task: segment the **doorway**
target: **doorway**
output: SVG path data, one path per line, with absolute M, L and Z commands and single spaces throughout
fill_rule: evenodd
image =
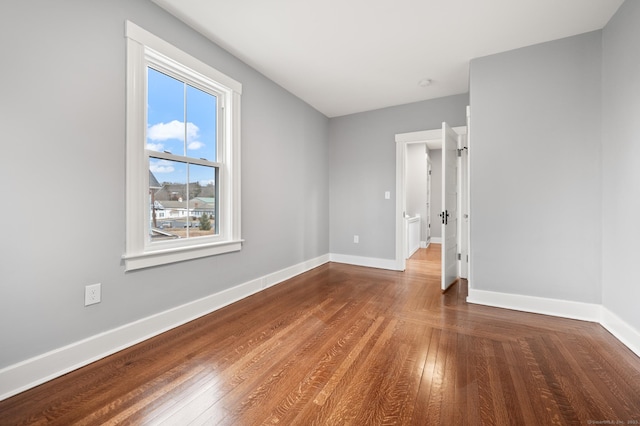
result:
M 435 153 L 442 148 L 443 133 L 442 129 L 396 134 L 396 270 L 406 270 L 407 246 L 406 218 L 411 215 L 407 211 L 407 168 L 410 146 L 423 145 Z M 457 238 L 456 244 L 457 258 L 455 264 L 455 275 L 464 278 L 468 278 L 469 267 L 468 262 L 469 239 L 468 170 L 469 166 L 468 155 L 467 126 L 453 127 L 454 133 L 457 137 L 457 172 L 454 185 L 458 208 L 453 221 L 455 223 Z M 434 205 L 438 196 L 432 185 L 431 198 L 429 204 L 430 210 L 426 222 L 432 222 L 431 242 L 439 241 L 433 236 L 435 228 L 441 226 L 441 222 Z M 432 182 L 437 181 L 436 176 L 432 174 Z M 432 167 L 435 169 L 446 170 L 441 167 Z M 443 283 L 443 291 L 447 284 Z M 410 149 L 415 152 L 420 150 Z M 447 213 L 443 208 L 443 213 Z

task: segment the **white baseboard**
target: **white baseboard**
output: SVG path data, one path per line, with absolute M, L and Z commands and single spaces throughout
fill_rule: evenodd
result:
M 609 310 L 603 306 L 601 312 L 601 317 L 600 324 L 606 329 L 615 337 L 637 355 L 640 357 L 640 331 L 635 329 Z
M 442 242 L 442 238 L 440 237 L 431 237 L 430 239 L 430 243 L 439 244 L 443 243 Z
M 504 293 L 472 289 L 470 288 L 468 291 L 467 303 L 472 303 L 521 311 L 593 322 L 599 322 L 601 305 L 570 301 Z
M 330 261 L 332 262 L 348 264 L 352 265 L 369 267 L 381 269 L 394 270 L 401 270 L 398 265 L 395 259 L 387 259 L 373 258 L 358 256 L 339 254 L 332 253 L 330 256 Z
M 319 257 L 302 262 L 298 264 L 267 275 L 262 278 L 263 282 L 263 288 L 267 288 L 277 284 L 301 274 L 324 264 L 330 262 L 330 254 L 326 254 Z
M 331 261 L 327 254 L 264 276 L 217 293 L 93 336 L 1 369 L 0 374 L 0 401 L 55 378 L 131 346 L 205 315 L 292 277 Z
M 640 357 L 640 332 L 603 306 L 599 304 L 594 304 L 536 297 L 501 293 L 481 290 L 469 289 L 468 293 L 467 302 L 495 307 L 566 318 L 575 319 L 599 323 L 623 344 Z

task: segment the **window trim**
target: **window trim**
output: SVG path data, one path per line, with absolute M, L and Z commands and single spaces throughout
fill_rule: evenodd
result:
M 236 81 L 129 21 L 126 21 L 127 56 L 126 97 L 126 193 L 125 206 L 126 236 L 125 253 L 122 257 L 127 271 L 237 251 L 241 250 L 240 169 L 240 102 L 242 85 Z M 220 147 L 216 161 L 219 165 L 220 182 L 216 182 L 219 197 L 216 201 L 220 215 L 219 235 L 212 237 L 203 237 L 165 242 L 147 243 L 147 225 L 144 218 L 148 218 L 148 154 L 146 147 L 146 70 L 149 65 L 158 64 L 158 60 L 161 64 L 181 70 L 191 80 L 196 82 L 205 81 L 223 95 L 222 106 L 224 112 L 219 119 L 223 130 L 218 143 Z

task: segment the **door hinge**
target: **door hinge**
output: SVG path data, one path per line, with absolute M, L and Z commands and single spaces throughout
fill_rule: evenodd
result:
M 458 253 L 457 255 L 457 259 L 460 260 L 461 260 L 461 253 Z
M 462 152 L 463 150 L 467 150 L 468 148 L 469 147 L 464 147 L 460 149 L 457 149 L 457 156 L 460 157 L 461 157 Z

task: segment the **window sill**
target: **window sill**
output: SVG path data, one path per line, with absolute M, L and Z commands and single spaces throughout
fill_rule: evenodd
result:
M 125 267 L 125 271 L 131 271 L 161 265 L 227 253 L 239 251 L 241 250 L 243 240 L 235 240 L 192 246 L 152 251 L 136 254 L 126 254 L 122 256 Z

